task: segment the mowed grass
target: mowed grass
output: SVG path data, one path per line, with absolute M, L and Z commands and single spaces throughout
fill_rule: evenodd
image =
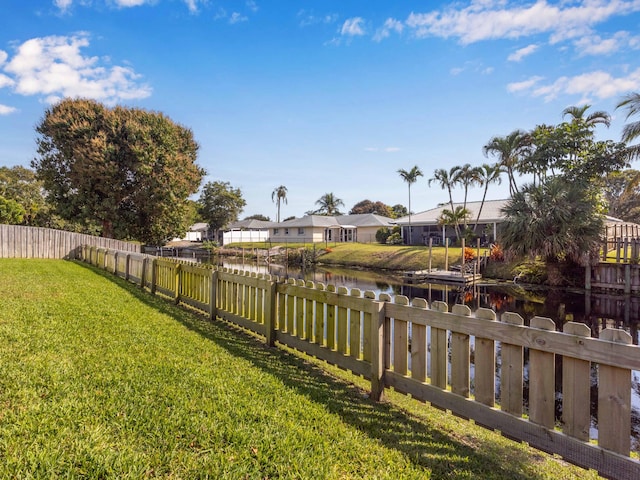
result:
M 220 322 L 210 322 L 105 273 L 78 263 L 53 260 L 24 260 L 0 259 L 0 478 L 194 478 L 263 479 L 286 478 L 314 479 L 493 478 L 517 479 L 595 478 L 595 474 L 576 468 L 403 396 L 399 403 L 372 403 L 360 387 L 362 381 L 337 372 L 331 373 L 289 351 L 264 347 L 259 340 Z

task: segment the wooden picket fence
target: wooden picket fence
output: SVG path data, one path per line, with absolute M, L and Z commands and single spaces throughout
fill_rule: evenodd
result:
M 84 245 L 93 245 L 98 247 L 135 252 L 141 252 L 141 245 L 128 242 L 65 231 L 39 227 L 0 224 L 0 258 L 37 258 L 70 259 L 76 258 L 78 249 Z
M 640 347 L 632 345 L 630 334 L 622 330 L 605 328 L 598 338 L 592 338 L 587 325 L 570 322 L 561 326 L 561 333 L 551 319 L 534 317 L 528 327 L 517 313 L 504 313 L 499 323 L 493 310 L 479 309 L 474 313 L 466 306 L 434 302 L 429 306 L 426 300 L 396 296 L 393 302 L 389 295 L 370 292 L 290 279 L 285 281 L 267 275 L 219 269 L 138 254 L 86 247 L 81 250 L 84 260 L 138 284 L 146 290 L 209 316 L 227 321 L 263 336 L 267 345 L 283 344 L 370 379 L 372 399 L 381 399 L 385 388 L 392 388 L 481 425 L 585 468 L 594 469 L 605 477 L 619 479 L 640 479 L 640 463 L 631 448 L 631 371 L 640 371 Z M 598 410 L 597 415 L 597 438 L 590 438 L 590 398 L 592 371 L 597 371 Z M 562 359 L 562 426 L 556 426 L 554 411 L 556 362 Z M 524 390 L 527 353 L 528 359 L 529 398 L 526 413 Z M 500 383 L 499 406 L 496 401 L 496 379 Z

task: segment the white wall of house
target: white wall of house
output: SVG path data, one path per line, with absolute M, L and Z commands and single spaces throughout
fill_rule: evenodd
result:
M 231 230 L 223 233 L 223 246 L 230 243 L 245 242 L 261 242 L 269 240 L 269 230 Z
M 315 243 L 324 242 L 324 227 L 292 227 L 286 228 L 280 227 L 270 229 L 270 241 L 274 243 L 285 243 L 289 242 L 294 243 Z

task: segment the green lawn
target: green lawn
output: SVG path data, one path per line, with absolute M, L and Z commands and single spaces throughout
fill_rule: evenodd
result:
M 325 370 L 289 351 L 265 348 L 258 340 L 220 322 L 209 322 L 150 295 L 121 280 L 82 264 L 52 260 L 2 260 L 0 267 L 0 478 L 198 478 L 259 479 L 290 478 L 311 479 L 494 478 L 515 479 L 596 478 L 592 472 L 585 472 L 461 420 L 392 393 L 393 402 L 373 404 L 359 387 L 360 381 L 333 369 Z

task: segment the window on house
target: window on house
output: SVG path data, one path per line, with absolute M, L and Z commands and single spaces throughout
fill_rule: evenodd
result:
M 284 234 L 287 235 L 289 235 L 289 229 L 287 228 L 284 229 Z
M 298 228 L 298 235 L 304 235 L 304 228 Z
M 279 228 L 275 228 L 274 231 L 274 235 L 278 235 L 279 233 Z

